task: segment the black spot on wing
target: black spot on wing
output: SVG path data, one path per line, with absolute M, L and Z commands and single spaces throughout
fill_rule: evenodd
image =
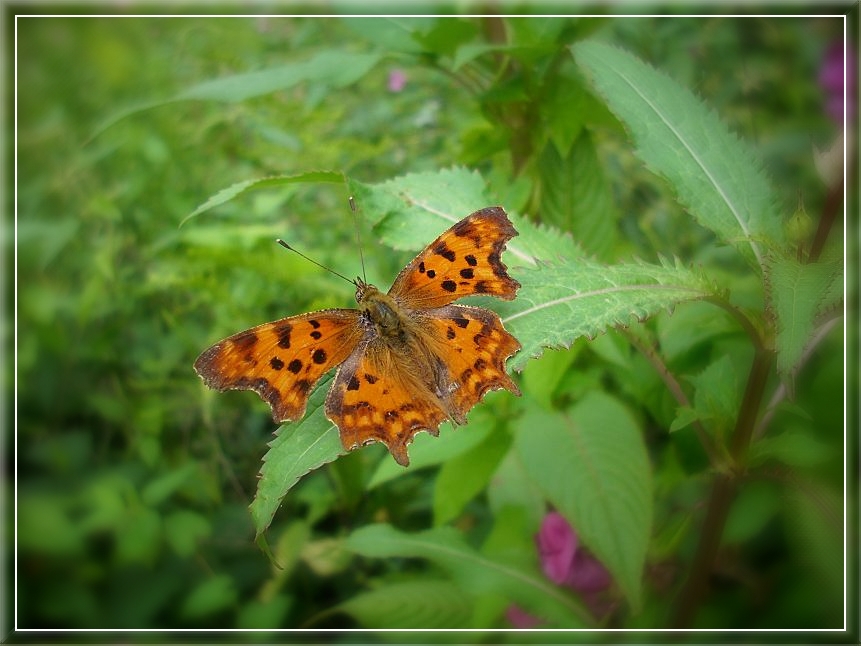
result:
M 249 351 L 257 343 L 258 339 L 257 335 L 253 333 L 248 333 L 233 339 L 234 346 L 241 351 Z
M 289 323 L 284 323 L 277 326 L 274 331 L 278 338 L 278 346 L 285 349 L 290 348 L 292 325 Z
M 476 223 L 472 218 L 466 218 L 452 227 L 452 232 L 459 237 L 466 237 L 473 241 L 476 246 L 481 246 L 482 242 L 482 237 L 479 231 L 479 228 Z
M 433 253 L 441 256 L 452 262 L 455 260 L 456 256 L 455 252 L 448 247 L 445 242 L 439 242 L 433 249 Z
M 301 379 L 297 380 L 294 386 L 295 390 L 301 394 L 302 396 L 307 395 L 311 388 L 312 383 L 305 379 Z

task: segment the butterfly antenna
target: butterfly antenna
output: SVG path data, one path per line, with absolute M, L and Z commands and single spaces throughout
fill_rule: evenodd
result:
M 279 238 L 275 241 L 280 245 L 288 250 L 296 253 L 301 257 L 315 265 L 339 277 L 356 286 L 356 281 L 350 279 L 336 271 L 316 261 L 297 250 L 281 239 Z
M 357 242 L 362 270 L 362 274 L 363 282 L 367 282 L 364 262 L 360 232 L 360 226 L 358 209 L 353 196 L 349 196 L 348 200 L 352 211 L 354 215 L 354 220 L 356 231 Z

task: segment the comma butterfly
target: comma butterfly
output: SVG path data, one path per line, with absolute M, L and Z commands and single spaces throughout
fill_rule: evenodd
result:
M 439 423 L 447 419 L 456 424 L 466 424 L 466 414 L 489 390 L 506 389 L 519 396 L 520 390 L 505 371 L 505 360 L 521 348 L 519 341 L 505 330 L 498 315 L 485 308 L 451 304 L 466 295 L 487 294 L 511 301 L 521 285 L 507 274 L 501 256 L 507 241 L 518 234 L 501 207 L 487 207 L 471 214 L 442 234 L 401 271 L 387 294 L 360 279 L 355 280 L 358 309 L 328 309 L 286 318 L 237 333 L 202 352 L 193 366 L 208 387 L 218 390 L 239 389 L 255 390 L 270 405 L 276 423 L 303 418 L 310 391 L 324 374 L 340 365 L 326 399 L 325 414 L 339 429 L 342 443 L 347 451 L 370 442 L 383 442 L 399 465 L 409 465 L 407 446 L 421 429 L 437 436 Z

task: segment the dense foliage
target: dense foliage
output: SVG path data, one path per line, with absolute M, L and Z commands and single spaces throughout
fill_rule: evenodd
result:
M 844 624 L 844 540 L 857 544 L 845 526 L 842 183 L 825 152 L 841 134 L 818 77 L 843 29 L 838 19 L 382 18 L 84 18 L 19 18 L 18 41 L 17 337 L 16 414 L 17 625 L 22 628 L 602 628 L 841 628 Z M 199 352 L 222 337 L 263 322 L 323 307 L 351 306 L 353 288 L 272 242 L 278 237 L 348 277 L 361 271 L 347 195 L 356 195 L 366 276 L 381 288 L 448 223 L 491 203 L 505 205 L 519 231 L 504 260 L 524 288 L 513 303 L 480 301 L 498 312 L 525 349 L 510 361 L 524 396 L 494 392 L 470 414 L 468 426 L 417 437 L 404 470 L 378 444 L 345 455 L 319 407 L 326 386 L 314 392 L 307 419 L 275 430 L 267 406 L 252 394 L 208 392 L 190 367 Z

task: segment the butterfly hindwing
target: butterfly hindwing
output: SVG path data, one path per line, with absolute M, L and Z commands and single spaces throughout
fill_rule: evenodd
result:
M 505 330 L 498 315 L 488 309 L 459 305 L 449 305 L 426 313 L 429 332 L 446 356 L 446 364 L 456 388 L 451 394 L 451 406 L 464 416 L 489 390 L 506 389 L 519 396 L 520 390 L 505 371 L 505 361 L 522 347 L 517 339 Z
M 418 431 L 426 430 L 433 435 L 438 435 L 438 424 L 448 416 L 429 393 L 427 386 L 413 381 L 409 372 L 398 370 L 398 360 L 389 347 L 372 343 L 363 342 L 341 366 L 328 394 L 325 407 L 327 417 L 340 428 L 343 447 L 348 450 L 376 441 L 385 444 L 396 461 L 406 467 L 409 463 L 407 446 Z
M 304 415 L 308 397 L 313 387 L 326 372 L 343 362 L 355 348 L 361 336 L 358 320 L 359 312 L 355 310 L 331 309 L 295 316 L 264 324 L 229 337 L 212 346 L 201 354 L 195 362 L 195 369 L 209 387 L 221 391 L 232 389 L 254 390 L 271 406 L 273 419 L 277 422 L 299 419 Z
M 443 306 L 467 295 L 484 294 L 508 300 L 513 299 L 520 284 L 508 275 L 501 259 L 507 241 L 518 234 L 501 207 L 488 207 L 475 212 L 454 225 L 433 242 L 399 273 L 388 294 L 413 309 L 425 309 Z

